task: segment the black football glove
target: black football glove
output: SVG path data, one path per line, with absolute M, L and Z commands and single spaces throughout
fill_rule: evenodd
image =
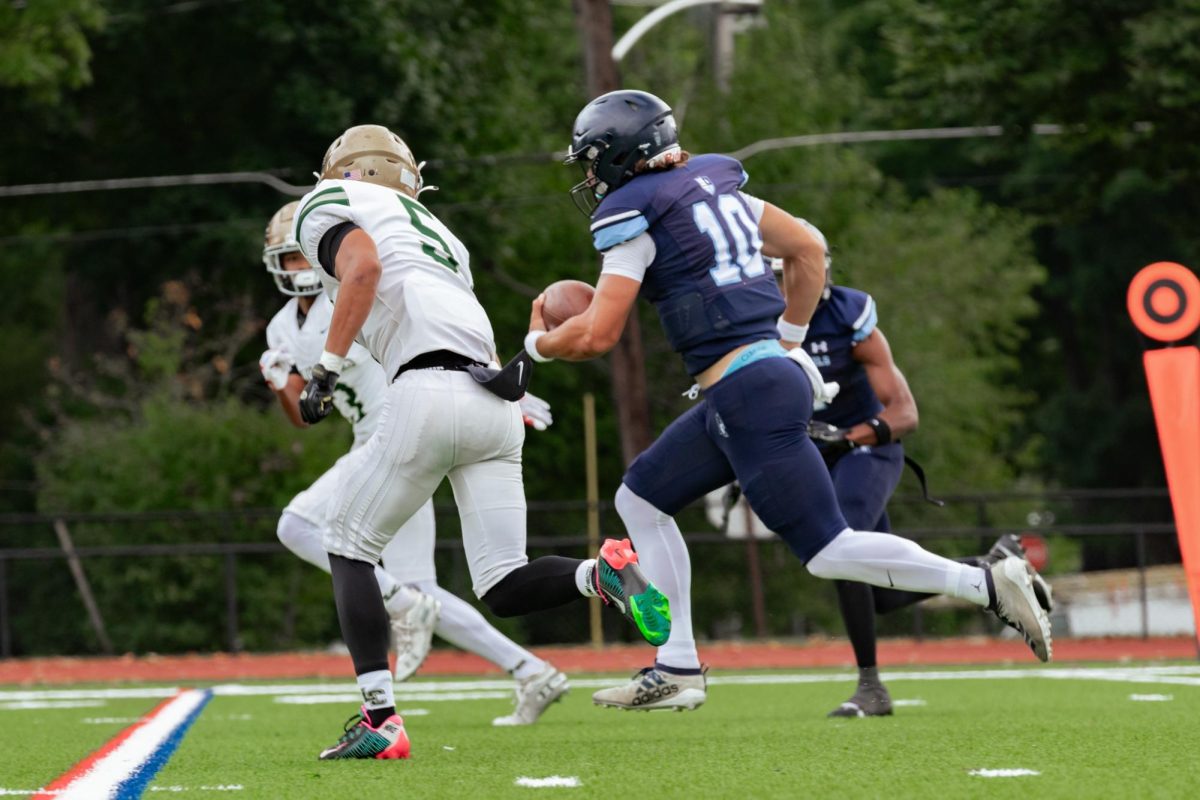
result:
M 299 406 L 301 417 L 307 424 L 316 424 L 330 414 L 333 409 L 333 398 L 334 392 L 340 373 L 328 371 L 322 364 L 317 364 L 312 369 L 312 377 L 302 391 L 299 397 Z
M 822 442 L 845 442 L 849 430 L 840 428 L 833 425 L 815 420 L 810 420 L 808 427 L 808 435 L 811 439 Z

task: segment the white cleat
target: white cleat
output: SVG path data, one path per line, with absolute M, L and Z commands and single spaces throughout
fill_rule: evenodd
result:
M 629 710 L 694 710 L 706 701 L 706 668 L 698 675 L 680 675 L 653 667 L 647 667 L 638 672 L 630 682 L 624 685 L 594 692 L 593 704 Z
M 1039 603 L 1033 587 L 1032 575 L 1037 574 L 1024 559 L 1009 557 L 1001 560 L 989 568 L 997 602 L 992 610 L 1000 619 L 1023 635 L 1026 642 L 1040 661 L 1047 662 L 1052 658 L 1052 634 L 1048 615 Z
M 440 611 L 440 602 L 432 596 L 423 592 L 417 592 L 419 598 L 405 611 L 391 617 L 391 626 L 396 657 L 394 680 L 400 682 L 407 680 L 416 672 L 430 652 L 432 639 Z
M 530 725 L 536 722 L 549 706 L 563 697 L 570 690 L 567 676 L 548 664 L 545 668 L 537 674 L 517 683 L 516 692 L 515 708 L 512 714 L 494 719 L 492 725 L 497 726 L 509 726 Z

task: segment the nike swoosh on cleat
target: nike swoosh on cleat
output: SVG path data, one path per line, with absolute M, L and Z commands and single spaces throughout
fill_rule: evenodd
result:
M 889 586 L 893 588 L 894 588 L 895 584 L 894 583 L 891 575 L 890 574 L 890 570 L 887 570 L 887 574 L 889 581 Z

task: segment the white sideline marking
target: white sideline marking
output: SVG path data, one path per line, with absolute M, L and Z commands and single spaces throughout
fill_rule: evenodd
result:
M 116 747 L 90 765 L 87 770 L 71 778 L 69 783 L 59 789 L 58 797 L 81 799 L 107 797 L 144 767 L 208 700 L 208 693 L 201 690 L 186 690 L 163 706 L 151 717 L 147 719 Z
M 200 786 L 195 788 L 175 785 L 167 786 L 153 786 L 149 787 L 149 791 L 154 792 L 170 792 L 174 793 L 192 791 L 240 791 L 244 789 L 243 785 L 234 785 Z
M 1013 769 L 983 769 L 971 770 L 968 774 L 975 776 L 988 778 L 1007 777 L 1037 776 L 1042 774 L 1038 771 L 1020 768 Z
M 1128 698 L 1132 701 L 1155 702 L 1164 702 L 1173 700 L 1173 695 L 1169 694 L 1131 694 Z
M 414 708 L 412 709 L 398 709 L 397 714 L 403 717 L 406 716 L 426 716 L 430 714 L 430 710 L 421 708 Z
M 898 699 L 893 701 L 893 705 L 897 707 L 913 707 L 926 706 L 928 702 L 923 699 L 917 698 L 911 699 Z
M 101 699 L 80 699 L 78 700 L 26 700 L 0 703 L 0 710 L 29 710 L 52 709 L 88 708 L 100 707 L 106 705 L 106 701 Z
M 573 788 L 580 787 L 582 784 L 579 778 L 575 776 L 564 776 L 554 775 L 543 778 L 521 777 L 516 778 L 515 785 L 524 787 L 535 788 Z
M 883 677 L 886 681 L 997 680 L 1020 680 L 1038 678 L 1056 680 L 1089 680 L 1121 683 L 1200 686 L 1200 666 L 1177 666 L 1028 668 L 886 671 Z M 0 703 L 25 701 L 150 698 L 168 698 L 179 691 L 177 687 L 22 690 L 0 690 Z M 339 695 L 339 702 L 358 702 L 361 696 L 352 682 L 309 684 L 222 684 L 212 688 L 215 696 L 315 697 L 322 695 Z M 446 694 L 469 693 L 483 700 L 485 692 L 496 692 L 495 698 L 511 697 L 513 680 L 481 680 L 421 681 L 408 684 L 396 694 L 397 700 L 422 701 L 431 698 L 446 698 Z M 711 685 L 773 685 L 838 683 L 857 680 L 856 672 L 810 674 L 804 673 L 735 674 L 721 675 L 708 678 Z M 605 678 L 570 678 L 575 688 L 604 688 L 621 681 L 619 675 Z
M 454 701 L 488 699 L 505 699 L 511 696 L 511 692 L 477 691 L 475 692 L 451 692 L 396 695 L 396 700 L 415 700 L 423 702 Z M 284 704 L 308 705 L 336 703 L 340 704 L 361 702 L 362 696 L 359 692 L 341 694 L 324 694 L 308 696 L 298 695 L 287 695 L 275 697 L 274 702 Z

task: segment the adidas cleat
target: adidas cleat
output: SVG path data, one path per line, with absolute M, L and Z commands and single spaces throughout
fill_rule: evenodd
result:
M 1024 560 L 1026 556 L 1025 550 L 1018 537 L 1012 534 L 1005 534 L 996 541 L 982 561 L 986 564 L 994 564 L 1005 558 L 1016 558 Z M 1034 570 L 1030 564 L 1029 568 L 1034 592 L 1040 606 L 1048 613 L 1053 610 L 1053 603 L 1052 588 L 1046 579 Z
M 403 721 L 398 715 L 393 714 L 376 728 L 371 727 L 365 706 L 359 713 L 347 721 L 343 734 L 335 745 L 322 751 L 319 755 L 319 760 L 358 759 L 407 759 L 410 754 L 410 741 L 404 728 Z
M 643 668 L 625 685 L 601 690 L 594 693 L 593 700 L 595 705 L 631 710 L 673 710 L 677 711 L 694 710 L 706 701 L 706 668 L 695 674 L 677 674 L 657 666 Z
M 395 681 L 402 682 L 411 677 L 423 663 L 431 650 L 433 633 L 438 621 L 440 610 L 440 602 L 430 594 L 418 592 L 418 598 L 407 610 L 391 617 L 391 626 L 396 657 L 394 676 Z
M 854 696 L 826 715 L 831 718 L 856 718 L 879 716 L 889 716 L 893 714 L 893 708 L 891 699 L 886 687 L 881 684 L 873 684 L 865 685 L 860 682 Z
M 496 726 L 508 726 L 529 725 L 535 723 L 549 706 L 563 697 L 569 691 L 569 684 L 566 675 L 548 664 L 543 671 L 523 681 L 518 682 L 516 689 L 516 706 L 513 713 L 507 716 L 495 718 L 492 724 Z
M 666 643 L 670 635 L 671 623 L 669 600 L 650 583 L 638 565 L 638 557 L 629 540 L 607 539 L 601 547 L 593 574 L 595 590 L 604 602 L 615 607 L 633 623 L 647 642 L 656 647 Z
M 1022 634 L 1026 642 L 1040 661 L 1047 662 L 1052 658 L 1052 636 L 1049 618 L 1037 600 L 1031 576 L 1036 574 L 1024 559 L 1009 557 L 985 568 L 994 592 L 995 601 L 990 610 L 1004 622 Z

